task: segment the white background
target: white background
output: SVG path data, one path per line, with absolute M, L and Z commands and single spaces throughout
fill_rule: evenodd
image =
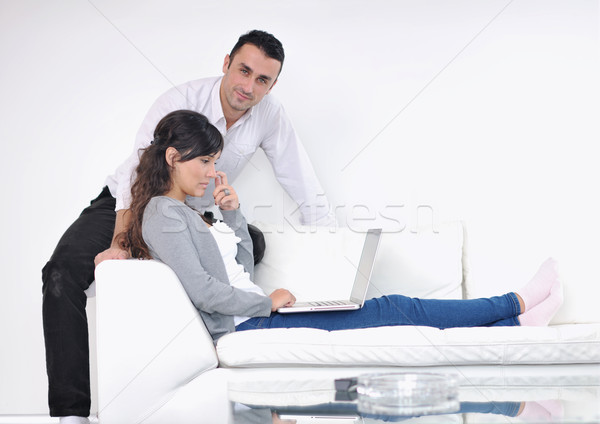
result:
M 597 304 L 600 200 L 598 196 L 599 86 L 598 2 L 581 0 L 474 0 L 454 1 L 430 0 L 234 1 L 0 0 L 0 136 L 3 160 L 0 179 L 2 185 L 0 329 L 0 414 L 46 413 L 46 384 L 41 316 L 41 270 L 63 232 L 102 187 L 105 179 L 130 152 L 137 128 L 154 99 L 174 84 L 220 73 L 223 59 L 241 33 L 256 27 L 273 33 L 283 42 L 287 55 L 282 75 L 273 93 L 283 102 L 303 141 L 342 226 L 373 218 L 390 230 L 415 227 L 418 206 L 436 221 L 465 220 L 469 233 L 470 278 L 482 285 L 481 294 L 492 294 L 521 286 L 547 256 L 556 256 L 562 267 L 569 302 L 579 302 L 583 316 Z M 293 216 L 294 206 L 273 180 L 270 168 L 262 153 L 256 155 L 236 184 L 246 213 L 252 218 L 280 222 L 285 214 Z

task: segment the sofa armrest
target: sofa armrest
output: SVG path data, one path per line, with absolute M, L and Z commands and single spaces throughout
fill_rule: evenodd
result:
M 136 422 L 152 412 L 171 396 L 173 391 L 203 372 L 217 367 L 218 361 L 212 339 L 198 313 L 193 306 L 175 274 L 168 266 L 154 260 L 112 260 L 101 263 L 96 269 L 96 300 L 98 387 L 98 415 L 109 423 L 112 419 L 118 422 Z

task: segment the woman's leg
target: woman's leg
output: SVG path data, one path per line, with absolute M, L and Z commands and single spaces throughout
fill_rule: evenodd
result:
M 368 300 L 360 310 L 285 314 L 272 313 L 270 317 L 262 318 L 252 318 L 237 327 L 237 331 L 260 328 L 289 328 L 304 327 L 328 330 L 336 330 L 407 325 L 429 326 L 442 329 L 453 327 L 470 327 L 496 325 L 512 326 L 519 325 L 517 318 L 521 311 L 517 296 L 513 292 L 500 296 L 480 299 L 458 300 L 444 300 L 411 298 L 400 295 L 392 295 Z
M 492 414 L 504 415 L 510 417 L 516 417 L 521 409 L 522 407 L 522 402 L 505 401 L 501 402 L 492 401 L 490 402 L 460 402 L 460 409 L 457 414 L 473 413 Z

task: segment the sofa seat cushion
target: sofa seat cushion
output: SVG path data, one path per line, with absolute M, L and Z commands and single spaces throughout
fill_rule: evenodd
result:
M 456 328 L 441 330 L 430 327 L 414 326 L 386 327 L 336 331 L 327 331 L 307 328 L 287 329 L 267 329 L 244 331 L 230 334 L 220 339 L 216 347 L 221 367 L 278 367 L 301 366 L 433 366 L 437 365 L 514 364 L 556 364 L 600 362 L 600 324 L 578 324 L 547 327 L 528 327 Z

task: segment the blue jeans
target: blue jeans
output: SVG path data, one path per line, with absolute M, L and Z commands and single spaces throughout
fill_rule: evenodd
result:
M 461 300 L 457 299 L 424 299 L 412 298 L 400 295 L 390 295 L 367 300 L 362 309 L 347 311 L 316 312 L 285 314 L 273 313 L 268 317 L 257 317 L 247 320 L 236 327 L 236 331 L 270 328 L 295 328 L 299 327 L 323 329 L 328 331 L 388 326 L 416 325 L 435 327 L 440 329 L 456 327 L 505 326 L 520 326 L 517 316 L 521 313 L 518 297 L 512 292 L 504 295 L 488 298 Z

